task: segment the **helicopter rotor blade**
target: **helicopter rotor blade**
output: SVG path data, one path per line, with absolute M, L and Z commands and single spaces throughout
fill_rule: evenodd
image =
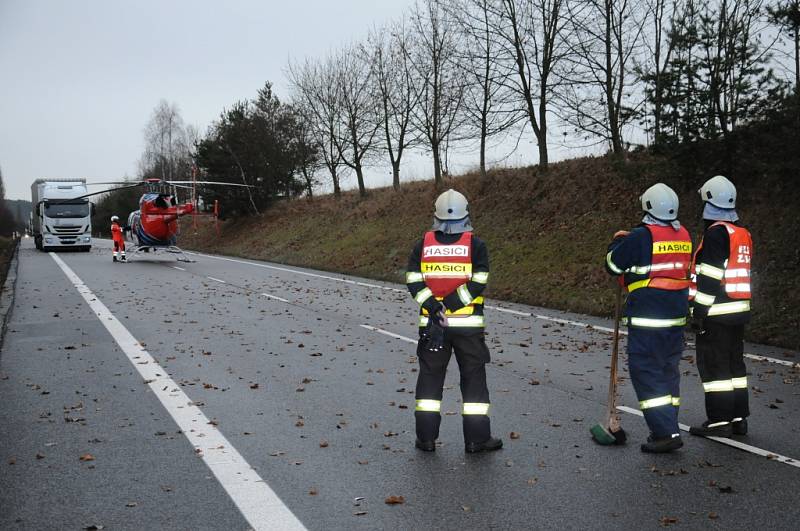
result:
M 136 184 L 114 188 L 104 190 L 87 194 L 72 198 L 53 201 L 48 201 L 48 204 L 65 204 L 70 203 L 75 201 L 93 196 L 115 191 L 138 187 L 141 186 L 141 183 L 136 183 Z
M 254 188 L 254 186 L 250 185 L 223 182 L 209 181 L 163 181 L 166 183 L 171 185 L 174 184 L 185 184 L 189 185 L 194 184 L 229 186 Z

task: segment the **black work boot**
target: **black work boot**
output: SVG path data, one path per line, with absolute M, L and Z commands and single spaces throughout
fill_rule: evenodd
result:
M 113 262 L 117 262 L 118 260 L 117 256 L 113 256 Z
M 709 421 L 705 421 L 701 426 L 692 426 L 689 431 L 693 435 L 708 437 L 710 436 L 727 438 L 732 435 L 732 427 L 730 422 L 722 421 L 713 422 Z
M 648 437 L 648 442 L 641 445 L 641 451 L 645 453 L 666 453 L 671 452 L 680 448 L 684 445 L 679 434 L 675 434 L 675 435 L 658 438 L 652 436 Z
M 733 435 L 746 435 L 748 431 L 748 426 L 746 418 L 742 418 L 738 420 L 735 419 L 731 422 L 732 432 Z
M 503 444 L 502 440 L 498 438 L 490 437 L 488 440 L 481 443 L 469 442 L 465 444 L 465 453 L 476 453 L 492 451 L 498 450 L 502 448 Z
M 423 451 L 428 452 L 435 452 L 435 441 L 422 441 L 417 439 L 415 443 L 415 447 Z

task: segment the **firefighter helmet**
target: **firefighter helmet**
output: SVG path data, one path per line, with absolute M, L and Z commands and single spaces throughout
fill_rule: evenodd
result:
M 119 217 L 115 215 L 114 214 L 111 218 L 111 222 L 117 222 L 119 221 Z
M 462 194 L 452 189 L 450 189 L 440 194 L 435 203 L 435 217 L 442 221 L 452 221 L 464 219 L 469 215 L 468 208 L 468 203 L 466 197 Z
M 698 191 L 703 202 L 707 202 L 719 208 L 726 209 L 732 209 L 736 207 L 736 202 L 737 192 L 733 183 L 728 179 L 721 175 L 717 175 L 706 181 Z
M 643 210 L 658 220 L 667 221 L 672 221 L 676 220 L 678 215 L 679 201 L 677 194 L 668 186 L 662 183 L 657 183 L 646 190 L 640 198 Z

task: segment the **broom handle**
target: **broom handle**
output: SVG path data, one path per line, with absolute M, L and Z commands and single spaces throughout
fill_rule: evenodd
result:
M 607 426 L 612 431 L 617 431 L 619 428 L 619 418 L 616 409 L 617 368 L 618 362 L 619 338 L 619 332 L 621 316 L 622 296 L 623 292 L 621 284 L 617 283 L 615 307 L 615 321 L 611 362 L 607 417 Z

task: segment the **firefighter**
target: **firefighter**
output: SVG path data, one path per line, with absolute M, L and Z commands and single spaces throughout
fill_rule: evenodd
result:
M 739 224 L 736 209 L 736 188 L 725 176 L 715 176 L 707 181 L 698 191 L 704 204 L 703 216 L 705 227 L 703 238 L 693 258 L 693 278 L 696 282 L 691 291 L 692 327 L 696 334 L 697 367 L 704 387 L 707 420 L 700 426 L 692 426 L 689 432 L 695 435 L 727 437 L 746 434 L 749 411 L 746 369 L 743 356 L 743 336 L 745 324 L 750 320 L 751 291 L 750 285 L 752 250 L 752 240 L 749 231 Z
M 122 227 L 119 224 L 119 217 L 115 215 L 111 217 L 111 230 L 114 248 L 113 253 L 113 262 L 117 262 L 119 253 L 119 260 L 125 262 L 126 260 L 124 235 Z
M 641 451 L 648 453 L 661 453 L 670 452 L 683 446 L 678 425 L 678 413 L 680 402 L 680 381 L 679 364 L 683 347 L 683 329 L 686 324 L 688 311 L 689 272 L 692 254 L 692 245 L 688 231 L 677 221 L 679 201 L 674 191 L 664 184 L 658 183 L 647 189 L 640 198 L 644 216 L 641 224 L 630 231 L 620 231 L 615 234 L 606 257 L 606 268 L 609 273 L 620 277 L 628 292 L 624 320 L 628 327 L 627 351 L 630 376 L 646 422 L 651 432 L 647 442 L 641 445 Z
M 420 366 L 416 389 L 416 447 L 424 451 L 434 451 L 441 420 L 441 403 L 446 370 L 453 351 L 460 369 L 460 384 L 463 402 L 462 416 L 465 451 L 471 453 L 499 450 L 504 443 L 491 435 L 489 412 L 490 402 L 486 379 L 485 365 L 490 361 L 490 354 L 484 339 L 484 317 L 482 293 L 487 285 L 489 274 L 489 258 L 486 244 L 472 233 L 467 200 L 462 194 L 451 189 L 441 194 L 436 201 L 433 227 L 416 244 L 411 254 L 406 275 L 407 288 L 420 306 L 417 354 Z

